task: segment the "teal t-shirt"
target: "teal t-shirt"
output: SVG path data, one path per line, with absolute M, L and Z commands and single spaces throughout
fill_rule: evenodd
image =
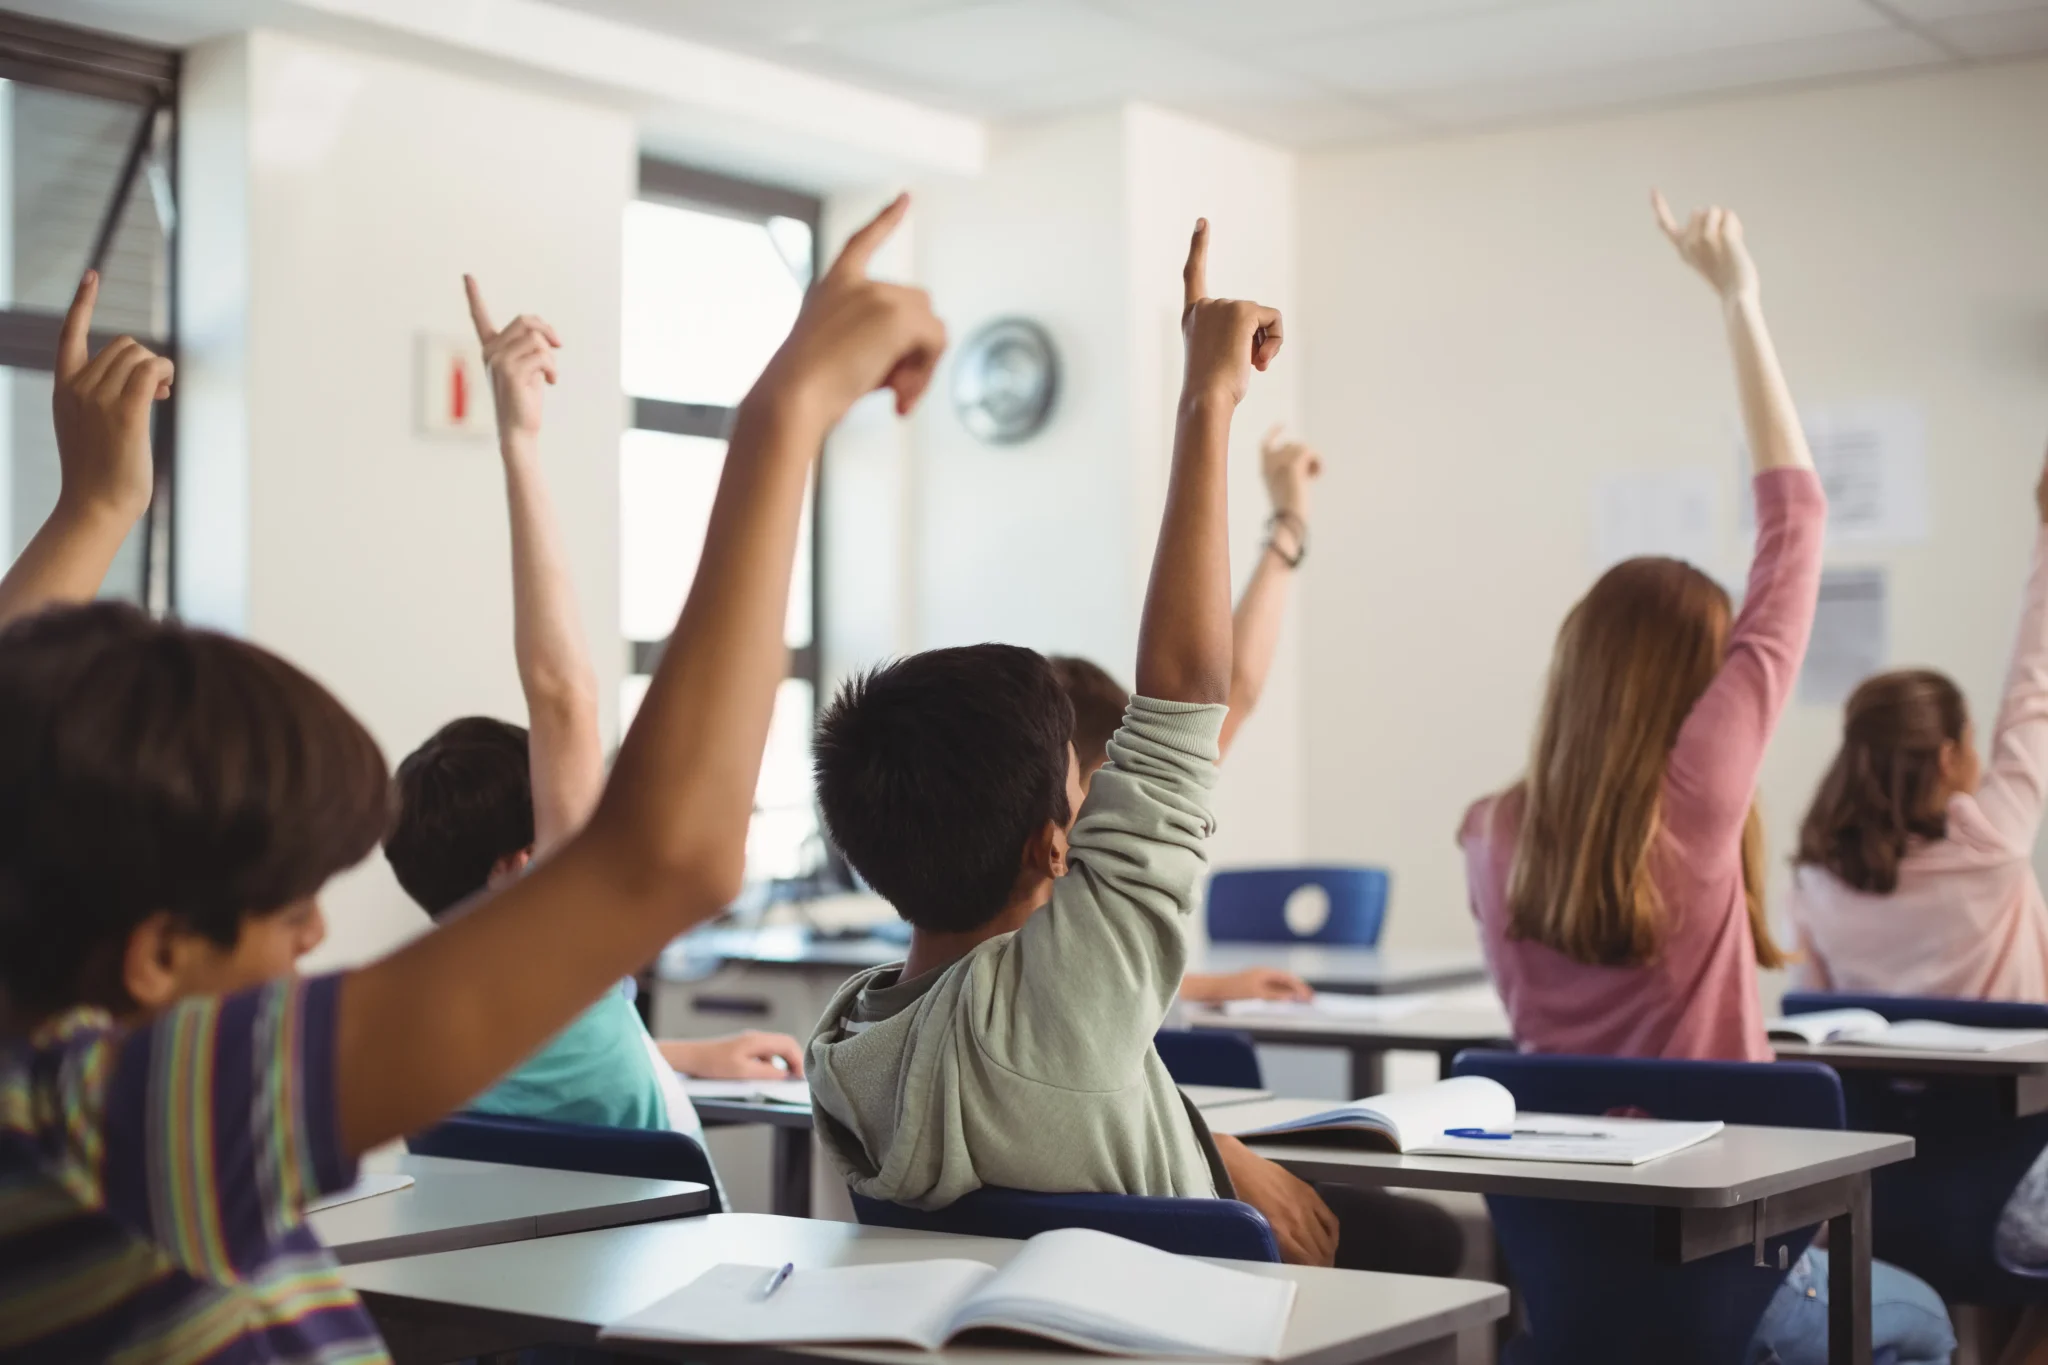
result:
M 640 1129 L 669 1129 L 673 1124 L 662 1086 L 653 1066 L 646 1030 L 632 1003 L 618 990 L 610 990 L 530 1059 L 469 1106 L 473 1111 L 534 1119 Z

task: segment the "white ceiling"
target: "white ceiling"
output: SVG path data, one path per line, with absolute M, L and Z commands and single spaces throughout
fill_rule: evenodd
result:
M 1288 145 L 1313 146 L 1403 137 L 1762 87 L 1835 80 L 2048 53 L 2048 0 L 553 0 L 573 9 L 748 53 L 989 119 L 1040 116 L 1131 98 L 1148 100 Z

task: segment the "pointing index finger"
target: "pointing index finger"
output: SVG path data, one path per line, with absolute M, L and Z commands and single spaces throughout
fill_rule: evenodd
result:
M 1652 206 L 1660 228 L 1675 243 L 1680 239 L 1681 229 L 1660 189 L 1652 189 Z
M 98 271 L 88 270 L 82 276 L 60 331 L 56 360 L 56 374 L 59 379 L 68 379 L 84 368 L 88 361 L 88 337 L 99 284 Z
M 488 343 L 495 337 L 496 331 L 491 322 L 479 286 L 472 275 L 466 273 L 463 278 L 470 315 L 480 342 Z
M 1199 218 L 1194 229 L 1183 274 L 1184 286 L 1184 310 L 1191 309 L 1198 300 L 1207 297 L 1206 280 L 1206 260 L 1208 245 L 1208 224 L 1206 218 Z
M 908 193 L 900 193 L 882 211 L 849 238 L 827 273 L 829 278 L 840 279 L 865 277 L 869 261 L 880 246 L 893 232 L 907 211 L 909 200 Z

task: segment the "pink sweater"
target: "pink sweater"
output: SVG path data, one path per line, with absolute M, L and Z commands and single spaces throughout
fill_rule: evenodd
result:
M 1512 794 L 1484 799 L 1468 810 L 1461 833 L 1471 902 L 1491 971 L 1521 1046 L 1530 1052 L 1769 1061 L 1742 878 L 1739 842 L 1767 743 L 1792 689 L 1805 651 L 1817 594 L 1826 510 L 1821 484 L 1811 471 L 1779 468 L 1754 479 L 1758 535 L 1746 599 L 1730 633 L 1725 661 L 1682 725 L 1662 788 L 1663 839 L 1651 862 L 1666 915 L 1660 952 L 1652 962 L 1636 966 L 1583 965 L 1548 947 L 1509 936 L 1506 891 L 1520 817 L 1520 800 Z
M 1898 886 L 1889 896 L 1857 892 L 1817 866 L 1796 868 L 1791 910 L 1809 960 L 1803 974 L 1813 988 L 1851 992 L 2048 1002 L 2048 907 L 2030 862 L 2048 793 L 2048 529 L 2038 534 L 2014 652 L 1991 744 L 1989 763 L 1977 792 L 1950 798 L 1945 839 L 1914 841 L 1900 862 Z

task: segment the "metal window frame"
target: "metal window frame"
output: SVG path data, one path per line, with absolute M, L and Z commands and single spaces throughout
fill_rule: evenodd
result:
M 638 198 L 757 223 L 781 216 L 804 222 L 811 228 L 813 278 L 822 270 L 821 237 L 822 199 L 798 191 L 755 182 L 645 155 L 640 158 Z M 822 460 L 815 462 L 811 493 L 811 629 L 809 646 L 791 650 L 787 678 L 806 680 L 812 685 L 814 705 L 822 689 L 824 519 L 819 514 L 826 476 Z M 631 429 L 723 440 L 729 435 L 736 408 L 685 403 L 631 396 Z M 668 642 L 628 640 L 630 674 L 651 674 Z
M 88 269 L 102 268 L 165 119 L 170 123 L 161 147 L 175 205 L 179 184 L 179 125 L 177 119 L 181 53 L 90 29 L 0 11 L 0 78 L 133 105 L 140 110 L 135 133 L 87 258 Z M 176 473 L 176 387 L 170 399 L 156 404 L 153 417 L 154 491 L 144 524 L 142 596 L 145 606 L 156 615 L 167 614 L 175 604 L 174 557 L 171 552 Z M 45 309 L 0 307 L 0 367 L 53 373 L 62 315 Z M 137 338 L 175 363 L 178 357 L 179 283 L 176 215 L 165 228 L 169 335 Z M 95 352 L 116 334 L 95 331 L 89 341 Z

